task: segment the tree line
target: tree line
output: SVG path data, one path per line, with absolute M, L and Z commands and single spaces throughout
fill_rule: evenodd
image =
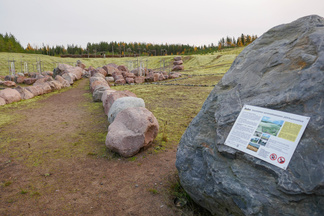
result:
M 0 34 L 0 52 L 15 52 L 20 53 L 25 51 L 25 50 L 17 40 L 14 36 L 14 35 L 6 33 L 7 34 Z
M 242 34 L 238 37 L 223 37 L 216 44 L 212 43 L 207 45 L 198 46 L 181 44 L 158 44 L 134 42 L 129 43 L 123 42 L 113 42 L 87 43 L 86 49 L 76 45 L 67 45 L 66 49 L 63 45 L 50 46 L 43 44 L 40 47 L 36 46 L 32 46 L 29 42 L 25 50 L 11 33 L 8 36 L 7 32 L 4 36 L 0 34 L 0 51 L 5 52 L 21 52 L 41 54 L 54 56 L 67 55 L 65 54 L 74 55 L 85 55 L 87 54 L 96 55 L 135 56 L 133 55 L 150 56 L 177 55 L 206 54 L 219 51 L 223 49 L 246 46 L 254 41 L 258 37 L 255 35 L 246 35 Z

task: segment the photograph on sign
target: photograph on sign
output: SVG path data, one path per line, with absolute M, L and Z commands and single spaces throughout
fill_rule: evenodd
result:
M 255 106 L 245 105 L 242 109 L 231 130 L 224 144 L 249 154 L 263 160 L 281 168 L 286 169 L 304 131 L 309 121 L 309 117 L 294 114 Z

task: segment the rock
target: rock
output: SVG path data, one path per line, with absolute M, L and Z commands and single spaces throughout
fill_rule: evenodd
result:
M 105 107 L 106 102 L 107 104 L 108 97 L 109 95 L 115 92 L 116 92 L 116 90 L 110 89 L 107 90 L 102 93 L 102 95 L 101 100 L 103 104 L 103 107 Z
M 81 60 L 77 60 L 76 65 L 76 67 L 81 67 L 79 68 L 85 69 L 86 68 L 85 64 L 83 64 Z
M 52 81 L 55 80 L 51 77 L 48 76 L 37 80 L 36 81 L 33 85 L 41 85 L 46 82 Z
M 55 90 L 60 90 L 62 88 L 62 84 L 58 81 L 54 80 L 54 81 L 47 82 L 51 88 L 53 92 Z
M 6 103 L 5 99 L 4 99 L 0 97 L 0 106 L 7 104 Z
M 130 157 L 134 155 L 140 151 L 140 149 L 148 147 L 154 140 L 158 133 L 159 127 L 158 122 L 154 115 L 144 107 L 136 107 L 134 108 L 129 108 L 122 111 L 117 115 L 114 121 L 108 128 L 108 133 L 106 139 L 106 145 L 109 149 L 118 153 L 124 157 Z
M 183 63 L 183 61 L 181 60 L 177 61 L 174 61 L 173 64 L 176 65 L 182 65 Z
M 2 98 L 6 101 L 6 105 L 7 104 L 20 101 L 22 99 L 20 94 L 17 90 L 9 88 L 5 88 L 7 89 L 0 90 L 0 97 Z
M 211 92 L 198 115 L 192 121 L 180 141 L 177 153 L 176 166 L 179 172 L 181 184 L 193 200 L 209 210 L 212 214 L 223 215 L 323 215 L 324 209 L 324 159 L 323 155 L 324 143 L 324 84 L 324 27 L 324 18 L 314 15 L 301 18 L 291 23 L 277 26 L 271 29 L 248 46 L 239 54 L 229 70 Z M 224 142 L 237 118 L 243 104 L 253 105 L 311 117 L 309 123 L 298 145 L 286 170 L 281 169 L 254 157 L 224 145 Z
M 45 77 L 46 76 L 41 75 L 43 74 L 36 73 L 35 79 L 36 78 L 37 79 L 41 79 Z
M 70 73 L 66 73 L 62 75 L 62 78 L 68 81 L 68 82 L 71 86 L 74 82 L 73 79 L 73 75 Z
M 172 72 L 169 77 L 170 78 L 177 78 L 181 77 L 181 73 L 177 72 Z
M 144 83 L 145 81 L 145 77 L 141 76 L 137 76 L 139 77 L 135 77 L 134 82 L 137 83 Z
M 93 101 L 96 102 L 100 102 L 103 94 L 105 92 L 108 90 L 110 90 L 110 87 L 108 86 L 99 86 L 95 88 L 93 92 Z
M 102 80 L 104 81 L 100 80 L 96 80 L 98 81 L 93 81 L 90 85 L 90 89 L 92 93 L 93 93 L 95 89 L 99 87 L 99 86 L 106 87 L 109 89 L 110 88 L 107 82 L 108 81 Z
M 103 66 L 103 68 L 107 73 L 108 76 L 113 76 L 111 75 L 115 72 L 119 72 L 120 71 L 116 68 L 118 67 L 109 66 L 111 65 L 105 65 L 107 66 Z
M 31 85 L 37 81 L 37 79 L 35 78 L 26 78 L 25 80 L 24 78 L 24 83 L 28 85 Z
M 81 75 L 85 78 L 89 78 L 91 76 L 90 72 L 89 72 L 85 70 L 83 70 L 83 75 Z
M 29 91 L 25 88 L 23 88 L 20 86 L 16 87 L 15 90 L 17 90 L 19 93 L 21 97 L 21 99 L 26 100 L 26 99 L 30 99 L 34 97 L 34 95 Z
M 112 73 L 112 76 L 116 81 L 119 76 L 119 78 L 122 77 L 123 79 L 122 73 L 120 71 L 116 71 Z
M 103 104 L 104 108 L 105 114 L 108 115 L 109 110 L 112 105 L 118 98 L 127 97 L 137 97 L 134 93 L 127 90 L 123 90 L 125 91 L 117 91 L 111 94 L 109 94 L 109 95 L 104 105 Z
M 96 70 L 97 72 L 101 74 L 105 77 L 108 75 L 108 72 L 101 67 L 98 67 Z
M 62 88 L 69 87 L 70 87 L 70 83 L 65 79 L 59 75 L 58 74 L 55 78 L 55 80 L 61 83 L 62 87 Z
M 110 66 L 116 68 L 119 66 L 113 63 L 110 63 L 106 66 Z
M 46 82 L 42 84 L 37 85 L 40 86 L 43 90 L 43 94 L 46 94 L 52 92 L 52 89 L 48 82 Z
M 7 81 L 15 81 L 16 77 L 13 75 L 9 76 L 8 74 L 7 76 L 5 76 L 4 80 Z
M 28 86 L 30 87 L 26 87 L 25 89 L 31 92 L 34 96 L 38 96 L 44 94 L 44 91 L 42 87 L 40 86 Z
M 108 122 L 111 124 L 114 120 L 118 113 L 125 109 L 133 107 L 145 107 L 145 104 L 143 99 L 135 97 L 121 97 L 123 98 L 118 98 L 112 105 L 109 111 L 108 116 Z
M 12 81 L 3 81 L 2 84 L 3 86 L 10 87 L 16 87 L 16 83 Z
M 182 65 L 174 65 L 172 69 L 172 71 L 175 71 L 184 70 L 184 66 Z
M 64 64 L 58 64 L 58 67 L 54 69 L 53 73 L 53 77 L 55 78 L 57 74 L 58 75 L 62 76 L 64 79 L 64 76 L 63 75 L 67 73 L 73 74 L 77 80 L 81 79 L 83 74 L 83 69 L 79 67 L 74 67 L 70 65 Z M 71 82 L 70 84 L 72 84 Z
M 90 77 L 89 80 L 90 84 L 94 82 L 95 81 L 107 82 L 106 79 L 99 76 L 95 76 L 97 77 Z
M 116 80 L 115 79 L 115 84 L 125 84 L 126 82 L 124 78 L 120 78 Z
M 175 58 L 174 56 L 174 61 L 178 61 L 182 60 L 182 57 L 180 56 L 176 56 Z
M 88 70 L 87 68 L 86 70 L 90 72 L 90 71 L 95 70 L 92 66 L 89 66 Z
M 95 72 L 97 73 L 95 73 L 90 77 L 99 77 L 105 79 L 105 76 L 101 73 Z
M 112 77 L 107 77 L 105 78 L 108 83 L 110 82 L 114 82 L 114 78 Z
M 53 76 L 53 72 L 51 71 L 45 71 L 41 73 L 43 76 Z
M 134 79 L 132 78 L 126 78 L 126 83 L 131 84 L 129 83 L 134 83 Z
M 128 72 L 128 71 L 127 67 L 123 65 L 120 65 L 116 68 L 120 71 L 123 71 Z
M 132 73 L 126 72 L 125 75 L 126 78 L 133 78 L 133 80 L 136 76 Z
M 16 80 L 16 81 L 18 84 L 22 84 L 26 78 L 27 77 L 22 76 L 18 76 Z

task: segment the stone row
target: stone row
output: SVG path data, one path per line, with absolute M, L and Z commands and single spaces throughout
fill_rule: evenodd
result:
M 70 87 L 75 81 L 81 79 L 86 72 L 81 68 L 63 64 L 59 64 L 58 68 L 54 69 L 54 73 L 48 72 L 41 74 L 36 74 L 35 78 L 27 78 L 23 80 L 27 80 L 32 81 L 32 86 L 24 87 L 19 86 L 15 88 L 6 88 L 0 91 L 0 106 L 3 105 L 8 104 L 22 100 L 25 100 L 57 90 L 59 90 L 66 87 Z M 7 80 L 8 81 L 0 81 L 0 84 L 11 82 L 11 86 L 16 86 L 15 82 Z M 16 81 L 23 76 L 19 75 Z
M 108 149 L 117 153 L 124 157 L 131 157 L 138 153 L 142 149 L 144 149 L 151 145 L 158 133 L 159 129 L 159 124 L 153 113 L 146 109 L 144 100 L 137 97 L 134 93 L 127 90 L 119 91 L 111 89 L 107 77 L 104 76 L 109 74 L 104 72 L 99 68 L 91 70 L 90 85 L 90 91 L 92 92 L 94 102 L 102 101 L 104 109 L 104 111 L 108 118 L 109 125 L 105 143 Z M 110 64 L 103 67 L 104 68 L 114 67 L 115 68 L 122 67 L 112 64 Z

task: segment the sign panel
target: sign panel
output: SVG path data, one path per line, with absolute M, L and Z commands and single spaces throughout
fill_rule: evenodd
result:
M 308 123 L 310 118 L 303 116 L 280 111 L 273 110 L 249 105 L 244 105 L 229 134 L 224 144 L 241 151 L 242 151 L 283 169 L 286 169 Z

